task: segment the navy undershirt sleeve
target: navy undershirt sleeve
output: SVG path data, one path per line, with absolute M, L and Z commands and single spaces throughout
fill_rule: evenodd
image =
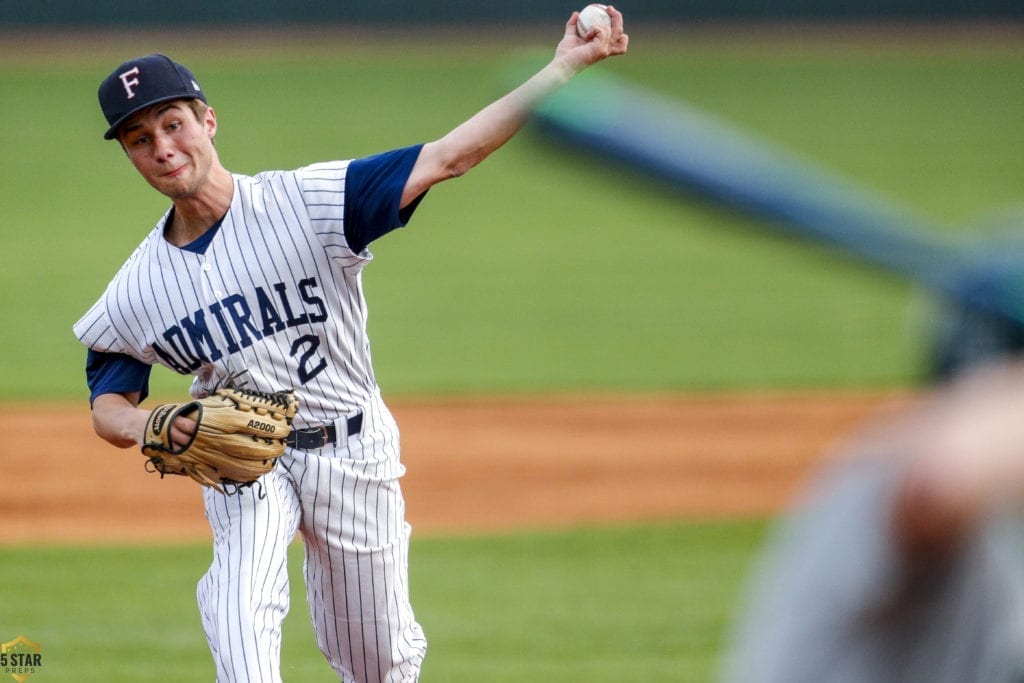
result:
M 423 145 L 415 145 L 352 161 L 346 173 L 344 218 L 345 236 L 351 250 L 357 254 L 373 241 L 394 229 L 405 226 L 423 197 L 425 192 L 403 209 L 399 209 L 402 193 Z
M 86 367 L 87 382 L 90 390 L 90 404 L 97 396 L 108 393 L 126 394 L 136 392 L 140 392 L 140 402 L 148 395 L 151 366 L 125 354 L 98 352 L 90 349 L 87 356 Z

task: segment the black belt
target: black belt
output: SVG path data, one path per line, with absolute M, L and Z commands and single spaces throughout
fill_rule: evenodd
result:
M 315 450 L 337 442 L 337 429 L 333 422 L 332 424 L 301 430 L 292 430 L 286 439 L 286 444 L 290 447 L 302 450 Z M 358 413 L 346 418 L 346 438 L 360 433 L 363 420 L 363 413 Z

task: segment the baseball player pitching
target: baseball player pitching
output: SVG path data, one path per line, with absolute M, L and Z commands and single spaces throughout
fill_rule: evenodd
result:
M 94 428 L 100 436 L 119 448 L 140 447 L 162 473 L 186 473 L 201 483 L 205 512 L 213 533 L 213 562 L 196 589 L 200 614 L 219 681 L 280 681 L 281 624 L 289 608 L 287 547 L 298 532 L 305 546 L 304 579 L 317 644 L 341 681 L 416 681 L 425 655 L 426 641 L 409 601 L 408 564 L 409 531 L 399 480 L 403 474 L 396 423 L 382 400 L 371 363 L 361 273 L 372 257 L 367 246 L 394 228 L 406 225 L 431 186 L 464 174 L 509 140 L 526 122 L 534 106 L 584 68 L 628 49 L 622 14 L 608 6 L 609 23 L 577 33 L 578 13 L 571 14 L 552 60 L 534 76 L 437 140 L 360 159 L 316 163 L 299 169 L 246 176 L 226 171 L 213 144 L 219 122 L 198 79 L 184 66 L 156 53 L 124 62 L 102 81 L 97 95 L 108 125 L 104 138 L 118 141 L 134 168 L 172 204 L 116 274 L 100 298 L 74 326 L 75 335 L 88 347 L 87 372 Z M 253 443 L 280 445 L 263 460 L 271 469 L 251 480 L 226 477 L 218 464 L 204 465 L 203 476 L 170 467 L 175 457 L 222 437 L 226 453 Z M 191 403 L 142 409 L 152 366 L 159 364 L 192 378 Z M 219 410 L 240 410 L 251 416 L 244 425 L 256 435 L 229 439 L 207 425 L 216 398 Z M 223 389 L 234 384 L 254 391 L 243 401 Z

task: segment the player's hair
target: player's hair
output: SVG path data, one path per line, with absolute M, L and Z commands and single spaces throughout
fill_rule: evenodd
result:
M 201 123 L 207 109 L 209 109 L 209 105 L 205 102 L 197 98 L 189 99 L 187 104 L 194 114 L 197 121 Z M 215 137 L 210 140 L 212 144 L 216 145 Z
M 207 103 L 197 98 L 188 99 L 188 106 L 193 112 L 198 122 L 201 122 L 206 111 L 209 107 Z

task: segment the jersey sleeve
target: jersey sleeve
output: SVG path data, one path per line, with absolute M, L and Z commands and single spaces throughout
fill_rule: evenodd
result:
M 312 229 L 334 258 L 346 261 L 368 260 L 372 256 L 364 251 L 371 242 L 394 229 L 406 225 L 425 194 L 420 195 L 404 209 L 400 209 L 401 197 L 423 145 L 416 145 L 354 160 L 315 163 L 295 171 Z
M 107 314 L 104 297 L 97 301 L 73 327 L 73 331 L 77 338 L 89 349 L 104 352 L 125 352 L 126 348 L 120 340 L 112 323 Z
M 129 354 L 130 350 L 118 334 L 108 314 L 105 295 L 91 307 L 73 327 L 74 334 L 88 349 L 86 364 L 86 379 L 90 392 L 90 404 L 98 396 L 105 393 L 140 393 L 140 400 L 148 395 L 151 366 L 139 359 Z
M 90 349 L 87 354 L 86 369 L 87 382 L 90 390 L 90 404 L 100 395 L 110 393 L 126 394 L 136 392 L 140 392 L 140 402 L 148 396 L 151 366 L 125 354 L 100 352 Z
M 130 346 L 130 342 L 125 339 L 124 332 L 133 326 L 123 319 L 115 323 L 111 310 L 111 302 L 117 300 L 117 290 L 124 277 L 131 272 L 132 267 L 146 257 L 156 239 L 162 239 L 162 226 L 169 213 L 168 212 L 140 245 L 135 250 L 111 280 L 100 297 L 73 326 L 73 332 L 82 344 L 93 351 L 129 354 L 136 358 L 140 358 L 141 350 Z

